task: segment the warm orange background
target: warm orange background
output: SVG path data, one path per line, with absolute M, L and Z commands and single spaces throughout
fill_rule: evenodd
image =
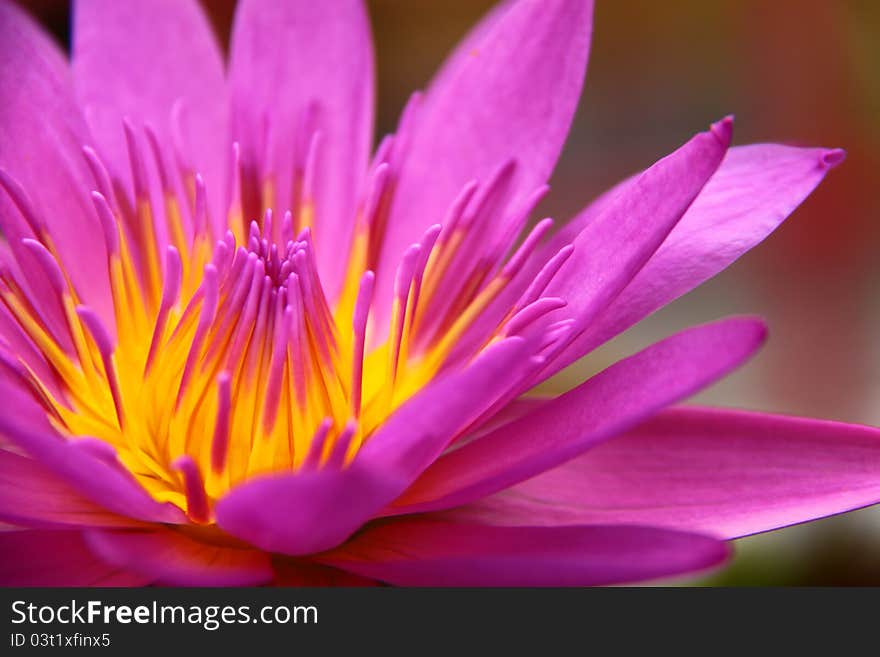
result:
M 668 4 L 646 0 L 597 0 L 593 49 L 584 95 L 568 144 L 552 182 L 553 192 L 540 211 L 562 221 L 615 181 L 649 164 L 713 121 L 731 112 L 736 115 L 735 142 L 773 141 L 846 148 L 849 157 L 778 232 L 719 277 L 627 333 L 587 363 L 580 364 L 553 384 L 566 386 L 598 366 L 687 325 L 734 313 L 760 313 L 771 327 L 771 342 L 746 368 L 699 398 L 704 402 L 880 424 L 880 189 L 880 4 L 873 0 L 680 0 Z M 709 581 L 731 584 L 880 584 L 880 513 L 870 510 L 742 541 L 734 567 Z M 485 0 L 370 0 L 369 5 L 375 35 L 378 72 L 378 127 L 381 134 L 391 130 L 410 91 L 424 86 L 451 47 L 492 3 Z M 23 2 L 63 40 L 67 38 L 68 3 L 54 0 Z M 204 0 L 220 36 L 226 40 L 234 6 L 233 0 Z

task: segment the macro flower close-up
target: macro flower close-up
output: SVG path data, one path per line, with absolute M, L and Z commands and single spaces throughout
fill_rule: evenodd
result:
M 256 585 L 575 586 L 643 582 L 712 568 L 726 562 L 732 540 L 880 502 L 880 429 L 831 421 L 680 404 L 742 365 L 762 346 L 768 330 L 757 316 L 732 316 L 687 328 L 612 364 L 561 395 L 539 394 L 534 388 L 721 271 L 775 230 L 845 157 L 841 149 L 763 143 L 733 146 L 733 117 L 711 117 L 689 141 L 559 221 L 536 214 L 571 126 L 585 78 L 593 25 L 591 0 L 505 0 L 463 38 L 424 91 L 412 94 L 393 134 L 374 138 L 374 54 L 367 10 L 360 1 L 239 0 L 226 56 L 196 0 L 77 0 L 73 6 L 69 57 L 19 5 L 0 0 L 0 583 L 6 585 Z

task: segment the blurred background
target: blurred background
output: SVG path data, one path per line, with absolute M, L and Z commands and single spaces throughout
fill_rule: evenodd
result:
M 553 189 L 539 213 L 564 221 L 611 184 L 651 164 L 712 122 L 731 112 L 736 115 L 735 144 L 764 141 L 846 148 L 848 156 L 780 230 L 718 277 L 645 321 L 551 382 L 550 387 L 563 390 L 610 362 L 686 326 L 737 313 L 757 313 L 767 318 L 771 338 L 761 353 L 743 369 L 695 399 L 699 402 L 880 425 L 880 105 L 880 4 L 874 0 L 678 0 L 670 4 L 644 0 L 597 0 L 592 54 L 583 97 L 567 146 L 551 182 Z M 880 507 L 738 541 L 735 561 L 725 570 L 684 584 L 761 585 L 880 585 Z M 399 112 L 412 90 L 424 88 L 448 51 L 493 3 L 489 0 L 368 0 L 375 40 L 378 75 L 378 135 L 393 131 Z M 62 0 L 21 0 L 65 44 L 68 39 L 69 3 Z M 235 0 L 203 0 L 223 44 L 228 38 Z

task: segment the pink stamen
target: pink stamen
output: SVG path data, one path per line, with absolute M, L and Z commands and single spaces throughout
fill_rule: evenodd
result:
M 166 252 L 166 265 L 161 302 L 151 340 L 150 347 L 144 369 L 144 377 L 149 373 L 161 340 L 165 330 L 170 309 L 177 303 L 181 287 L 182 277 L 182 264 L 178 250 L 169 245 Z
M 540 241 L 552 227 L 553 223 L 553 219 L 547 218 L 535 225 L 535 226 L 502 270 L 502 276 L 510 278 L 520 270 L 527 260 L 532 254 Z
M 178 409 L 187 385 L 201 353 L 203 343 L 208 330 L 216 315 L 218 300 L 218 289 L 217 270 L 212 263 L 205 266 L 201 288 L 204 292 L 203 302 L 197 327 L 187 358 L 179 386 L 176 400 L 175 409 Z
M 366 271 L 361 279 L 353 316 L 353 332 L 354 338 L 352 372 L 351 410 L 355 418 L 360 417 L 362 398 L 363 372 L 367 324 L 374 291 L 375 276 L 372 271 Z
M 83 153 L 89 168 L 96 182 L 97 190 L 107 201 L 111 208 L 118 211 L 118 206 L 110 176 L 102 161 L 95 151 L 88 145 L 83 148 Z
M 25 238 L 20 241 L 34 256 L 45 273 L 50 284 L 60 300 L 67 291 L 67 283 L 60 267 L 52 254 L 46 248 L 42 243 L 36 240 Z
M 36 212 L 27 194 L 21 185 L 11 176 L 4 170 L 0 167 L 0 185 L 7 193 L 17 208 L 35 237 L 41 237 L 45 232 L 45 226 L 39 216 Z
M 306 379 L 304 363 L 304 355 L 306 350 L 305 339 L 305 329 L 304 308 L 302 298 L 302 291 L 297 274 L 293 273 L 288 277 L 287 284 L 289 299 L 285 314 L 285 320 L 290 322 L 290 341 L 288 345 L 288 358 L 293 379 L 297 402 L 300 408 L 304 408 L 306 401 Z
M 552 297 L 545 297 L 534 302 L 525 307 L 513 316 L 506 325 L 505 330 L 505 335 L 516 335 L 522 333 L 523 330 L 540 318 L 555 310 L 565 307 L 567 303 L 564 299 Z
M 337 439 L 328 458 L 326 467 L 336 469 L 342 468 L 345 463 L 345 458 L 352 440 L 357 430 L 358 425 L 356 420 L 350 419 L 346 424 L 342 432 Z
M 273 428 L 277 415 L 280 401 L 288 339 L 290 328 L 289 321 L 285 321 L 286 308 L 284 306 L 283 290 L 281 290 L 275 312 L 276 316 L 274 333 L 272 343 L 272 354 L 269 369 L 269 373 L 264 406 L 264 417 L 263 428 L 267 435 Z
M 115 218 L 106 197 L 101 193 L 97 191 L 93 191 L 91 195 L 98 216 L 101 224 L 104 239 L 108 254 L 108 256 L 119 255 L 119 235 Z
M 214 474 L 220 474 L 225 467 L 228 451 L 230 435 L 232 402 L 231 401 L 231 376 L 229 372 L 222 372 L 217 379 L 217 400 L 218 406 L 212 443 L 211 456 L 211 466 Z
M 570 244 L 561 248 L 551 259 L 546 262 L 530 285 L 520 299 L 514 306 L 513 312 L 517 312 L 529 304 L 535 301 L 546 289 L 550 282 L 563 265 L 572 254 L 574 250 L 574 246 Z
M 183 478 L 183 484 L 187 502 L 187 514 L 192 521 L 199 523 L 207 522 L 210 518 L 210 509 L 202 477 L 197 465 L 193 458 L 188 455 L 182 455 L 172 463 L 172 467 L 181 473 Z
M 325 418 L 320 424 L 313 435 L 306 458 L 301 467 L 306 470 L 315 469 L 320 466 L 324 449 L 328 435 L 333 423 L 331 418 Z
M 112 338 L 97 314 L 89 308 L 84 306 L 77 306 L 76 312 L 91 335 L 100 353 L 114 405 L 120 431 L 124 429 L 122 400 L 121 393 L 112 359 L 112 355 L 115 348 Z

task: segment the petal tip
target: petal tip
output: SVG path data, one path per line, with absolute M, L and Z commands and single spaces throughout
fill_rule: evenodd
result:
M 753 330 L 756 346 L 759 347 L 765 343 L 769 334 L 769 329 L 767 323 L 762 317 L 756 316 L 747 316 L 743 318 L 744 323 L 748 323 Z
M 820 162 L 823 167 L 829 169 L 833 168 L 844 161 L 846 157 L 846 151 L 839 148 L 830 149 L 823 152 L 820 158 Z
M 719 141 L 719 142 L 725 146 L 729 145 L 731 141 L 733 128 L 734 116 L 731 114 L 714 123 L 710 127 L 711 131 Z

